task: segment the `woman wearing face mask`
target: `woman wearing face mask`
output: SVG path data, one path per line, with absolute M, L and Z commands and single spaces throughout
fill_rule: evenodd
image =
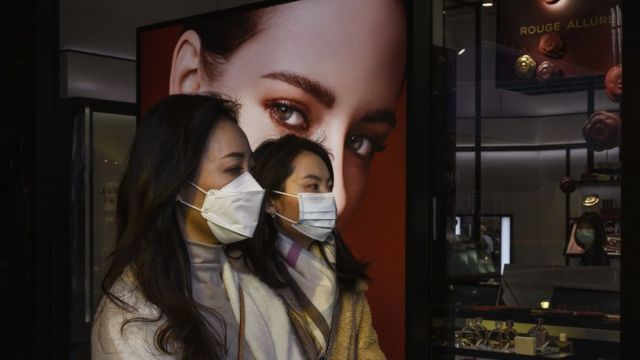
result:
M 575 236 L 577 245 L 584 250 L 580 261 L 580 265 L 585 266 L 609 266 L 609 261 L 604 246 L 606 236 L 601 218 L 596 212 L 586 212 L 581 215 L 576 224 L 576 231 Z
M 252 172 L 256 179 L 265 188 L 265 207 L 252 240 L 234 245 L 245 255 L 244 259 L 248 266 L 263 282 L 271 287 L 285 306 L 290 323 L 306 359 L 385 359 L 379 347 L 376 333 L 372 326 L 370 309 L 364 294 L 367 277 L 365 270 L 366 266 L 355 259 L 335 229 L 337 215 L 335 198 L 332 192 L 334 178 L 330 156 L 322 146 L 309 140 L 291 134 L 276 140 L 269 141 L 259 146 L 254 154 L 255 166 Z M 268 254 L 261 257 L 256 254 Z
M 225 255 L 227 248 L 253 235 L 261 208 L 264 191 L 247 171 L 252 160 L 247 138 L 236 123 L 236 104 L 215 96 L 175 95 L 163 100 L 151 110 L 140 124 L 130 151 L 129 162 L 118 191 L 117 220 L 118 227 L 115 250 L 110 257 L 111 263 L 102 285 L 105 296 L 99 308 L 92 332 L 92 354 L 94 359 L 278 359 L 295 358 L 297 349 L 288 323 L 280 324 L 280 332 L 250 339 L 245 336 L 246 329 L 265 329 L 272 316 L 286 317 L 286 313 L 276 307 L 268 314 L 261 314 L 255 309 L 256 297 L 262 295 L 261 288 L 268 289 L 256 279 L 243 281 L 249 275 L 233 272 Z M 271 343 L 286 344 L 276 350 Z

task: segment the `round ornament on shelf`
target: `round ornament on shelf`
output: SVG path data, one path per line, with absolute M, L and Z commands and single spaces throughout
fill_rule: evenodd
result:
M 548 32 L 541 35 L 538 45 L 538 50 L 546 56 L 556 59 L 561 58 L 565 53 L 566 48 L 566 44 L 563 38 L 559 33 L 555 32 Z
M 515 67 L 515 72 L 518 77 L 522 79 L 531 79 L 535 71 L 536 67 L 536 63 L 531 56 L 525 54 L 521 56 L 516 60 Z
M 562 192 L 566 194 L 572 193 L 572 192 L 576 190 L 576 183 L 574 179 L 570 177 L 566 176 L 561 179 L 561 180 L 559 185 Z
M 589 118 L 583 127 L 583 136 L 589 149 L 596 151 L 608 150 L 616 147 L 620 144 L 621 120 L 617 114 L 606 111 L 595 111 Z
M 594 194 L 590 195 L 588 195 L 584 197 L 583 201 L 583 205 L 586 207 L 592 207 L 596 205 L 600 202 L 600 199 L 598 195 Z
M 548 82 L 560 76 L 561 73 L 558 67 L 555 66 L 552 62 L 548 61 L 544 61 L 536 68 L 536 79 L 541 82 Z
M 606 93 L 609 99 L 614 102 L 619 102 L 622 98 L 622 65 L 618 64 L 610 68 L 607 72 L 605 76 L 604 82 Z

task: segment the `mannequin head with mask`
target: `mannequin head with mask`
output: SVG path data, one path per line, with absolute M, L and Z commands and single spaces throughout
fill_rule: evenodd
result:
M 246 137 L 237 124 L 237 104 L 213 94 L 203 95 L 173 95 L 162 100 L 147 113 L 139 125 L 129 153 L 128 163 L 118 190 L 116 247 L 110 256 L 110 265 L 101 286 L 108 300 L 126 310 L 128 304 L 111 291 L 114 284 L 126 272 L 130 272 L 139 290 L 148 302 L 156 306 L 166 319 L 165 323 L 154 335 L 157 348 L 168 354 L 176 343 L 183 349 L 181 356 L 186 359 L 224 359 L 224 323 L 214 328 L 207 323 L 192 295 L 190 262 L 185 239 L 214 244 L 253 235 L 247 234 L 233 235 L 233 231 L 213 231 L 233 218 L 232 214 L 221 212 L 210 218 L 205 216 L 205 209 L 216 214 L 221 207 L 215 197 L 231 187 L 237 193 L 260 189 L 247 172 L 251 161 L 251 152 Z M 255 218 L 260 211 L 262 191 L 256 191 L 257 201 Z M 124 322 L 124 328 L 133 322 L 151 320 L 136 318 Z M 237 232 L 246 233 L 248 229 L 226 226 Z
M 575 236 L 577 245 L 581 247 L 584 251 L 579 264 L 583 266 L 609 266 L 609 260 L 606 252 L 604 246 L 606 239 L 606 234 L 604 228 L 603 222 L 599 214 L 594 212 L 586 212 L 581 215 L 576 224 L 576 231 Z
M 265 191 L 262 211 L 253 239 L 231 245 L 243 253 L 245 261 L 256 275 L 269 286 L 278 287 L 286 285 L 278 274 L 276 262 L 282 260 L 277 251 L 278 236 L 280 232 L 306 249 L 314 242 L 321 244 L 332 236 L 335 242 L 336 252 L 335 272 L 337 272 L 338 284 L 342 289 L 353 290 L 358 280 L 366 280 L 366 266 L 354 258 L 335 228 L 336 206 L 332 191 L 333 181 L 333 170 L 330 156 L 323 146 L 313 141 L 294 135 L 286 135 L 275 140 L 270 140 L 260 145 L 254 152 L 255 165 L 252 174 Z
M 583 250 L 587 250 L 593 246 L 597 247 L 601 247 L 604 245 L 606 237 L 602 220 L 598 213 L 592 212 L 584 212 L 576 222 L 576 242 Z

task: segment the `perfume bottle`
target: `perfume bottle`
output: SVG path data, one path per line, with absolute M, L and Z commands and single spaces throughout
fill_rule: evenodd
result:
M 475 323 L 474 325 L 477 331 L 480 335 L 480 338 L 477 346 L 484 345 L 487 343 L 489 331 L 483 324 L 483 319 L 481 318 L 477 318 L 475 319 Z
M 489 346 L 493 349 L 500 350 L 507 349 L 509 346 L 509 342 L 507 338 L 505 330 L 507 330 L 503 328 L 503 321 L 496 321 L 495 328 L 489 332 L 488 337 L 488 342 Z
M 464 346 L 462 339 L 462 331 L 455 331 L 454 334 L 455 342 L 454 344 L 455 348 L 460 348 Z
M 475 320 L 471 319 L 467 319 L 466 324 L 461 331 L 460 336 L 460 341 L 463 346 L 468 347 L 477 347 L 481 343 L 482 339 L 481 335 L 476 328 L 475 324 Z
M 514 321 L 512 320 L 507 320 L 506 323 L 506 329 L 504 330 L 506 339 L 507 339 L 507 348 L 513 348 L 515 345 L 515 337 L 519 335 L 518 334 L 514 327 Z
M 538 324 L 533 327 L 528 331 L 528 335 L 536 339 L 536 349 L 544 349 L 549 343 L 550 338 L 547 329 L 543 326 L 543 322 L 542 318 L 538 318 Z
M 564 353 L 569 353 L 573 352 L 573 349 L 572 344 L 567 338 L 567 334 L 565 333 L 560 333 L 558 338 L 557 345 L 559 352 Z

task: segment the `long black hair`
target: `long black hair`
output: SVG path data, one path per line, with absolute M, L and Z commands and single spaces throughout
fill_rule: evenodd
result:
M 204 308 L 194 300 L 192 295 L 190 263 L 184 239 L 179 227 L 176 200 L 179 191 L 198 169 L 207 141 L 218 123 L 225 121 L 237 122 L 237 104 L 214 94 L 207 95 L 172 95 L 162 100 L 150 110 L 141 122 L 130 149 L 128 164 L 118 190 L 117 211 L 117 233 L 115 249 L 110 256 L 110 265 L 101 286 L 107 299 L 125 310 L 131 307 L 110 288 L 127 270 L 132 274 L 138 288 L 147 301 L 159 308 L 159 315 L 157 319 L 136 318 L 126 321 L 121 329 L 135 321 L 159 321 L 163 316 L 167 319 L 159 328 L 154 337 L 155 346 L 164 353 L 170 354 L 172 349 L 179 347 L 182 359 L 221 359 L 225 351 L 225 331 L 224 322 L 219 320 L 221 328 L 216 329 L 206 321 L 200 311 L 209 311 L 220 320 L 219 314 Z
M 298 155 L 304 152 L 310 152 L 320 157 L 327 167 L 333 180 L 333 169 L 330 156 L 326 149 L 316 142 L 290 134 L 274 140 L 269 140 L 261 144 L 254 152 L 254 167 L 251 173 L 265 190 L 262 210 L 256 230 L 252 239 L 227 246 L 231 255 L 234 250 L 239 250 L 247 266 L 265 283 L 274 288 L 286 286 L 285 277 L 279 272 L 280 266 L 276 263 L 283 261 L 277 250 L 277 242 L 278 232 L 273 217 L 265 211 L 272 196 L 278 196 L 272 190 L 283 191 L 286 180 L 294 171 L 293 164 Z M 366 272 L 367 264 L 358 261 L 347 247 L 338 231 L 334 229 L 333 233 L 336 243 L 336 256 L 335 269 L 339 288 L 346 291 L 354 291 L 359 280 L 369 280 Z

